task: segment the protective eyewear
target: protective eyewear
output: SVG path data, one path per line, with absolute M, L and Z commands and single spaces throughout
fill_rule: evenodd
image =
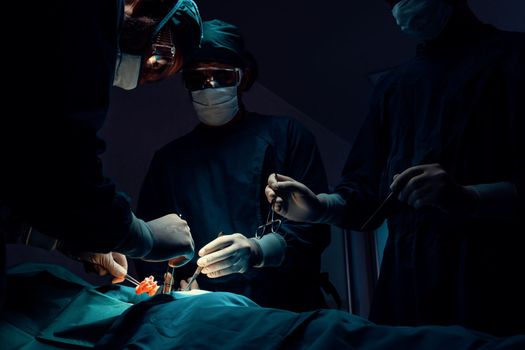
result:
M 241 68 L 229 68 L 207 67 L 200 67 L 183 71 L 183 78 L 186 88 L 191 91 L 202 90 L 202 89 L 211 88 L 228 87 L 237 86 L 241 80 Z
M 278 233 L 279 230 L 282 223 L 280 219 L 274 219 L 274 212 L 271 207 L 268 213 L 266 223 L 257 227 L 255 234 L 255 238 L 258 239 L 262 238 L 265 234 L 272 233 Z

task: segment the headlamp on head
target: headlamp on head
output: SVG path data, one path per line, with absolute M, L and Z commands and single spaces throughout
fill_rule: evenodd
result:
M 144 60 L 139 84 L 140 83 L 153 82 L 164 78 L 177 72 L 182 66 L 182 57 L 176 48 L 173 34 L 169 25 L 171 19 L 184 2 L 179 0 L 159 23 L 154 31 L 153 36 L 150 53 L 146 55 Z
M 178 72 L 182 67 L 185 55 L 189 54 L 200 45 L 202 37 L 202 23 L 198 9 L 193 0 L 126 0 L 125 11 L 127 18 L 144 19 L 149 19 L 156 23 L 152 31 L 137 29 L 130 34 L 126 31 L 120 36 L 126 39 L 125 45 L 121 46 L 122 52 L 117 63 L 114 85 L 127 89 L 132 89 L 138 84 L 159 81 Z M 146 39 L 141 39 L 139 33 L 148 33 Z M 134 46 L 129 44 L 139 43 Z

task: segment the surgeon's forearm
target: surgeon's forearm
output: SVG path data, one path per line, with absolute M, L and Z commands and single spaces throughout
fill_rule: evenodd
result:
M 287 244 L 283 237 L 279 234 L 275 233 L 271 233 L 264 235 L 261 239 L 250 238 L 251 243 L 255 245 L 254 251 L 256 256 L 254 263 L 254 267 L 276 267 L 281 266 L 284 260 L 286 251 Z
M 464 186 L 474 193 L 476 199 L 472 207 L 472 215 L 475 217 L 500 220 L 507 220 L 512 219 L 515 214 L 518 207 L 518 193 L 515 184 L 508 182 L 499 182 L 497 183 L 481 184 L 468 186 Z
M 344 213 L 346 202 L 338 193 L 333 193 L 329 194 L 323 193 L 316 195 L 324 208 L 324 212 L 321 214 L 320 218 L 315 221 L 317 223 L 339 225 L 343 224 Z
M 132 213 L 132 220 L 128 234 L 125 239 L 113 250 L 133 258 L 140 258 L 149 254 L 153 246 L 153 240 L 151 230 L 147 223 L 140 219 L 139 219 Z
M 18 243 L 21 243 L 29 246 L 41 248 L 47 250 L 55 250 L 60 245 L 60 241 L 53 237 L 43 234 L 33 227 L 28 225 L 24 231 L 19 237 Z

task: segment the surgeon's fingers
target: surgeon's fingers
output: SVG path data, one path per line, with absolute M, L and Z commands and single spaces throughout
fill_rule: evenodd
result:
M 274 190 L 268 185 L 265 188 L 265 195 L 269 203 L 271 203 L 276 200 L 277 196 Z
M 164 276 L 164 284 L 167 285 L 171 283 L 172 279 L 172 274 L 169 272 L 165 272 L 163 278 Z
M 188 282 L 184 280 L 181 280 L 179 284 L 179 288 L 178 289 L 179 291 L 183 291 L 187 288 L 188 284 Z
M 424 174 L 426 173 L 421 173 L 423 174 L 416 175 L 408 180 L 404 187 L 399 189 L 398 200 L 402 202 L 407 202 L 408 198 L 410 194 L 417 190 L 422 188 L 428 181 L 428 177 Z
M 265 194 L 268 202 L 272 205 L 272 209 L 277 212 L 281 209 L 283 201 L 284 201 L 282 197 L 277 196 L 273 189 L 271 189 L 268 185 L 265 190 Z
M 431 185 L 427 185 L 419 188 L 411 192 L 406 201 L 407 204 L 417 209 L 421 208 L 423 206 L 428 205 L 434 201 L 435 195 L 434 190 Z
M 106 269 L 114 278 L 111 283 L 119 283 L 123 281 L 125 276 L 127 273 L 127 262 L 124 257 L 117 257 L 117 259 L 115 259 L 115 257 L 110 254 L 111 255 L 108 255 L 110 259 L 105 267 Z
M 272 173 L 268 178 L 267 185 L 271 185 L 277 183 L 281 181 L 295 181 L 293 178 L 283 175 L 275 173 Z
M 268 186 L 272 187 L 276 184 L 285 181 L 296 182 L 296 180 L 288 176 L 283 175 L 275 173 L 271 173 L 273 174 L 269 175 L 267 183 Z
M 273 174 L 270 174 L 267 181 L 267 185 L 270 185 L 276 183 L 277 181 L 276 173 L 271 173 Z
M 303 188 L 302 184 L 296 181 L 291 180 L 293 181 L 286 181 L 278 182 L 270 186 L 273 191 L 277 194 L 281 194 L 290 193 L 296 191 L 301 191 Z
M 206 274 L 207 275 L 227 268 L 234 265 L 240 260 L 239 256 L 235 254 L 225 259 L 208 265 L 202 269 L 202 273 Z
M 274 174 L 275 178 L 277 182 L 288 181 L 296 181 L 296 180 L 288 176 L 287 176 L 280 174 Z
M 200 289 L 200 287 L 196 279 L 192 282 L 191 287 L 191 289 Z M 186 283 L 187 285 L 190 280 L 190 278 L 188 278 Z
M 181 280 L 180 283 L 179 290 L 184 290 L 186 289 L 191 278 L 186 279 L 188 280 Z M 196 280 L 194 280 L 191 285 L 191 290 L 197 289 L 201 289 L 200 288 Z
M 395 192 L 402 190 L 405 186 L 408 181 L 415 176 L 423 173 L 425 169 L 428 165 L 417 165 L 419 166 L 414 166 L 407 169 L 401 173 L 394 177 L 394 179 L 391 185 L 390 184 L 390 189 Z
M 222 235 L 207 244 L 202 248 L 199 251 L 199 256 L 203 256 L 222 249 L 230 245 L 234 242 L 234 237 L 231 235 Z
M 112 252 L 111 254 L 114 260 L 115 265 L 113 269 L 114 273 L 112 273 L 114 277 L 112 281 L 112 283 L 120 283 L 124 281 L 125 280 L 125 276 L 127 273 L 128 267 L 128 263 L 125 255 L 116 252 Z M 119 266 L 123 268 L 119 268 L 119 267 Z
M 124 270 L 127 274 L 128 264 L 126 256 L 120 253 L 114 252 L 111 253 L 115 262 L 124 268 Z
M 272 207 L 273 211 L 282 216 L 285 216 L 286 212 L 286 211 L 284 208 L 284 201 L 281 197 L 277 197 L 272 205 Z
M 216 271 L 208 274 L 207 275 L 208 278 L 216 278 L 232 274 L 233 273 L 235 273 L 240 272 L 241 268 L 241 267 L 236 264 L 235 264 L 221 270 Z
M 108 274 L 108 272 L 106 268 L 100 265 L 94 263 L 93 268 L 99 276 L 104 276 Z
M 235 254 L 236 254 L 237 250 L 238 250 L 237 246 L 233 245 L 207 255 L 197 260 L 197 265 L 203 267 L 205 267 L 216 262 L 226 259 Z

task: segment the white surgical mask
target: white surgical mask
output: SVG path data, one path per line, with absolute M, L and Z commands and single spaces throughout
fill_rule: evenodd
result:
M 392 13 L 398 25 L 402 31 L 419 39 L 427 40 L 436 38 L 442 31 L 446 25 L 449 18 L 452 12 L 452 7 L 443 0 L 402 0 L 392 8 Z
M 117 56 L 117 60 L 116 65 L 114 78 L 113 85 L 121 88 L 127 90 L 131 90 L 137 87 L 138 83 L 142 60 L 142 57 L 137 55 L 133 55 L 122 53 Z
M 239 106 L 237 94 L 237 86 L 231 86 L 233 87 L 213 88 L 209 88 L 201 90 L 191 91 L 192 102 L 199 120 L 203 123 L 210 126 L 220 126 L 225 124 L 232 120 L 239 110 Z

